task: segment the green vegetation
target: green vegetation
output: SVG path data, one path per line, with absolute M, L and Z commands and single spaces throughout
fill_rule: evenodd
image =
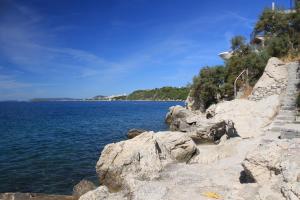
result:
M 286 60 L 287 58 L 292 59 L 299 58 L 300 50 L 300 5 L 299 1 L 296 1 L 296 12 L 292 12 L 288 13 L 281 9 L 272 10 L 265 8 L 255 26 L 253 33 L 254 37 L 251 40 L 255 38 L 255 36 L 263 36 L 265 41 L 259 46 L 252 44 L 254 43 L 247 44 L 246 39 L 242 36 L 235 36 L 231 41 L 232 57 L 226 61 L 224 66 L 219 66 L 203 67 L 198 76 L 194 77 L 191 87 L 191 96 L 199 107 L 198 109 L 204 110 L 212 104 L 224 99 L 233 99 L 234 95 L 233 86 L 235 79 L 244 69 L 248 69 L 249 73 L 248 77 L 249 87 L 254 86 L 262 74 L 269 58 L 274 56 Z M 237 81 L 237 87 L 246 89 L 245 82 Z
M 280 57 L 284 57 L 288 56 L 293 57 L 297 56 L 299 54 L 300 42 L 300 4 L 299 1 L 296 5 L 296 12 L 287 13 L 282 9 L 278 9 L 274 11 L 270 9 L 265 9 L 259 19 L 254 29 L 254 34 L 258 35 L 264 35 L 265 39 L 266 49 L 270 56 Z
M 205 67 L 200 71 L 199 75 L 194 77 L 191 91 L 191 95 L 197 102 L 201 102 L 201 106 L 202 104 L 206 109 L 210 104 L 215 103 L 226 94 L 227 89 L 228 85 L 224 84 L 227 72 L 226 68 L 222 66 L 216 66 L 212 67 Z
M 111 99 L 118 101 L 125 100 L 127 99 L 127 96 L 123 95 L 124 96 L 118 96 Z
M 179 88 L 175 87 L 163 87 L 161 88 L 157 88 L 149 90 L 138 90 L 133 92 L 127 96 L 127 100 L 186 100 L 187 97 L 189 92 L 189 88 L 187 87 L 183 87 Z

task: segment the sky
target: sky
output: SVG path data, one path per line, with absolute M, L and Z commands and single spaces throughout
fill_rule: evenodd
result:
M 50 0 L 0 0 L 0 100 L 26 100 L 38 97 L 60 97 L 85 98 L 101 95 L 127 94 L 138 89 L 148 89 L 166 86 L 184 86 L 192 81 L 193 76 L 197 75 L 202 67 L 223 64 L 218 54 L 230 48 L 230 39 L 236 35 L 242 35 L 248 38 L 259 15 L 264 8 L 271 6 L 272 0 L 218 0 L 212 1 L 194 0 Z M 276 5 L 289 7 L 291 0 L 276 0 Z

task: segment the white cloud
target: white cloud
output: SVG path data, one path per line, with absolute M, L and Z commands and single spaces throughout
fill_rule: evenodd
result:
M 0 75 L 0 89 L 16 89 L 28 87 L 30 87 L 33 85 L 26 83 L 17 81 L 15 78 L 15 77 L 7 75 Z

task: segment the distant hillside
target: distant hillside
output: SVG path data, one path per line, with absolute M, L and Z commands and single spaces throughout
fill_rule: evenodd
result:
M 34 98 L 29 101 L 36 102 L 59 101 L 111 101 L 142 100 L 151 100 L 155 101 L 156 100 L 158 101 L 163 100 L 161 101 L 168 100 L 186 100 L 190 89 L 187 87 L 161 87 L 163 88 L 158 88 L 146 90 L 137 90 L 128 95 L 124 94 L 120 95 L 114 95 L 110 96 L 98 95 L 91 98 L 80 99 L 66 98 Z
M 137 90 L 133 92 L 127 96 L 127 100 L 186 100 L 187 97 L 189 92 L 189 88 L 187 87 L 183 87 L 179 88 L 175 87 L 161 87 L 163 88 L 158 88 L 147 90 Z

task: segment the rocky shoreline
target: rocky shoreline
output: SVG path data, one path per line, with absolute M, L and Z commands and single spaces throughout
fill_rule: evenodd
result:
M 95 190 L 91 191 L 80 197 L 80 200 L 113 199 L 149 199 L 154 200 L 165 199 L 232 199 L 236 200 L 243 199 L 300 199 L 300 158 L 297 154 L 300 144 L 300 139 L 283 140 L 279 139 L 280 133 L 272 131 L 273 122 L 281 108 L 282 101 L 287 93 L 288 71 L 295 67 L 299 67 L 298 63 L 285 64 L 276 58 L 271 58 L 266 66 L 264 74 L 254 88 L 252 95 L 247 99 L 236 99 L 232 101 L 221 102 L 208 108 L 205 113 L 189 110 L 180 106 L 171 107 L 165 121 L 170 125 L 170 131 L 158 132 L 144 132 L 131 139 L 117 143 L 107 145 L 103 151 L 96 166 L 96 170 L 102 185 Z
M 79 200 L 119 200 L 123 199 L 134 200 L 169 200 L 180 199 L 198 200 L 215 199 L 238 200 L 293 200 L 300 199 L 300 141 L 297 134 L 300 129 L 299 123 L 295 121 L 294 115 L 289 115 L 282 123 L 282 127 L 288 125 L 293 127 L 294 132 L 290 133 L 288 139 L 279 139 L 290 129 L 278 128 L 278 117 L 286 108 L 295 109 L 291 100 L 287 106 L 285 101 L 286 97 L 296 94 L 296 87 L 291 87 L 299 82 L 298 76 L 290 71 L 300 68 L 299 63 L 284 63 L 276 58 L 271 58 L 266 66 L 264 74 L 257 83 L 248 99 L 239 99 L 221 102 L 208 108 L 204 113 L 179 106 L 171 107 L 166 117 L 166 121 L 170 127 L 170 131 L 155 132 L 140 130 L 132 131 L 131 139 L 106 145 L 96 165 L 96 169 L 101 185 L 97 188 L 82 186 L 83 192 L 78 195 Z M 56 198 L 58 200 L 73 200 L 75 197 Z M 19 199 L 2 197 L 8 194 L 2 194 L 1 200 Z M 189 108 L 194 107 L 188 104 Z

